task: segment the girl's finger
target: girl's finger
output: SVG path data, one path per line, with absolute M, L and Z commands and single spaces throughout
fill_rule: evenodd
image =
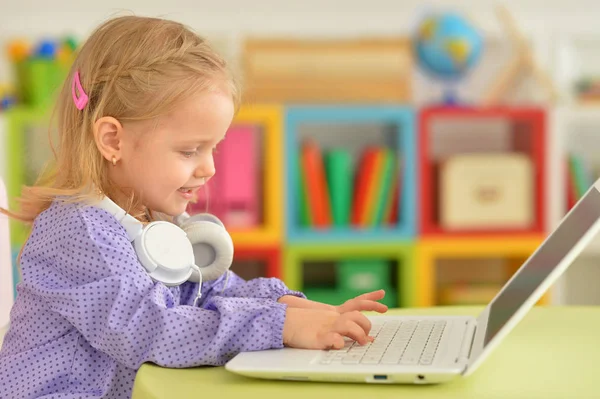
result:
M 352 320 L 347 319 L 345 320 L 340 320 L 334 327 L 336 332 L 353 340 L 357 342 L 361 345 L 366 345 L 370 340 L 366 332 L 362 327 Z
M 385 290 L 381 289 L 381 290 L 374 291 L 357 296 L 356 299 L 371 300 L 379 300 L 384 298 L 385 296 Z
M 358 301 L 357 306 L 354 310 L 365 311 L 375 311 L 381 313 L 385 313 L 388 309 L 388 307 L 384 304 L 377 302 L 369 300 L 360 300 L 362 301 Z
M 355 323 L 362 328 L 365 334 L 369 334 L 370 330 L 371 330 L 372 326 L 371 322 L 365 315 L 358 311 L 355 311 L 346 313 L 341 316 L 342 319 L 349 320 Z
M 344 347 L 345 343 L 344 339 L 342 335 L 336 332 L 330 332 L 324 335 L 322 345 L 319 349 L 341 349 Z

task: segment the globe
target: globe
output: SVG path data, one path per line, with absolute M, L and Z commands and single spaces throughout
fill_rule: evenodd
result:
M 414 49 L 418 63 L 428 74 L 445 81 L 455 82 L 464 77 L 465 73 L 475 65 L 481 56 L 484 41 L 478 31 L 459 15 L 454 13 L 429 14 L 419 25 L 414 40 Z

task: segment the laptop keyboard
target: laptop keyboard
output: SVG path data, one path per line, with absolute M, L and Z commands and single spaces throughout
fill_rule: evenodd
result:
M 370 335 L 374 337 L 374 342 L 362 346 L 353 340 L 347 340 L 344 348 L 338 350 L 334 349 L 327 351 L 318 359 L 318 363 L 325 365 L 330 364 L 361 364 L 370 365 L 383 364 L 390 365 L 394 364 L 407 365 L 428 365 L 432 363 L 441 338 L 446 325 L 446 321 L 428 320 L 411 320 L 407 321 L 389 321 L 377 324 L 373 322 Z

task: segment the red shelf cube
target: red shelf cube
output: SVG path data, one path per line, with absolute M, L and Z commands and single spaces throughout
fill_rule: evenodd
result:
M 420 234 L 424 236 L 432 236 L 449 235 L 453 236 L 536 235 L 545 234 L 545 213 L 547 204 L 545 199 L 546 183 L 545 151 L 546 147 L 546 114 L 544 110 L 539 108 L 512 108 L 504 107 L 484 108 L 450 107 L 423 108 L 419 116 L 419 152 L 418 185 L 420 214 L 419 219 L 419 226 Z M 532 161 L 533 168 L 534 194 L 534 222 L 529 228 L 519 229 L 473 229 L 449 230 L 440 225 L 438 218 L 438 202 L 437 173 L 436 162 L 432 157 L 432 125 L 436 120 L 481 122 L 487 119 L 496 121 L 501 120 L 510 124 L 512 140 L 512 151 L 524 153 L 528 155 Z M 474 136 L 479 133 L 473 132 Z
M 279 246 L 265 247 L 260 247 L 250 246 L 246 247 L 237 245 L 235 246 L 234 259 L 234 263 L 237 261 L 242 261 L 255 260 L 263 262 L 265 265 L 265 272 L 263 277 L 269 277 L 282 278 L 281 263 L 281 252 Z

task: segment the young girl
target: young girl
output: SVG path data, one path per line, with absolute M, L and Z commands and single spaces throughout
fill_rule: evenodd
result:
M 388 309 L 377 301 L 383 298 L 383 291 L 372 292 L 333 306 L 307 300 L 302 293 L 289 290 L 279 279 L 261 278 L 245 281 L 235 275 L 201 284 L 189 282 L 169 287 L 152 279 L 142 266 L 125 228 L 112 214 L 93 204 L 104 195 L 142 223 L 149 223 L 159 216 L 172 218 L 184 213 L 193 193 L 215 174 L 212 151 L 223 138 L 234 116 L 239 93 L 222 59 L 209 48 L 205 41 L 180 24 L 166 20 L 128 16 L 110 20 L 96 29 L 78 53 L 57 104 L 60 139 L 54 169 L 35 186 L 24 188 L 20 212 L 9 214 L 34 225 L 20 257 L 22 276 L 8 331 L 0 355 L 0 398 L 129 398 L 136 371 L 146 361 L 169 367 L 190 367 L 202 365 L 222 365 L 240 351 L 262 350 L 286 346 L 312 349 L 341 348 L 346 337 L 365 345 L 369 340 L 370 323 L 361 310 L 384 312 Z M 201 302 L 194 304 L 197 288 L 202 290 Z

